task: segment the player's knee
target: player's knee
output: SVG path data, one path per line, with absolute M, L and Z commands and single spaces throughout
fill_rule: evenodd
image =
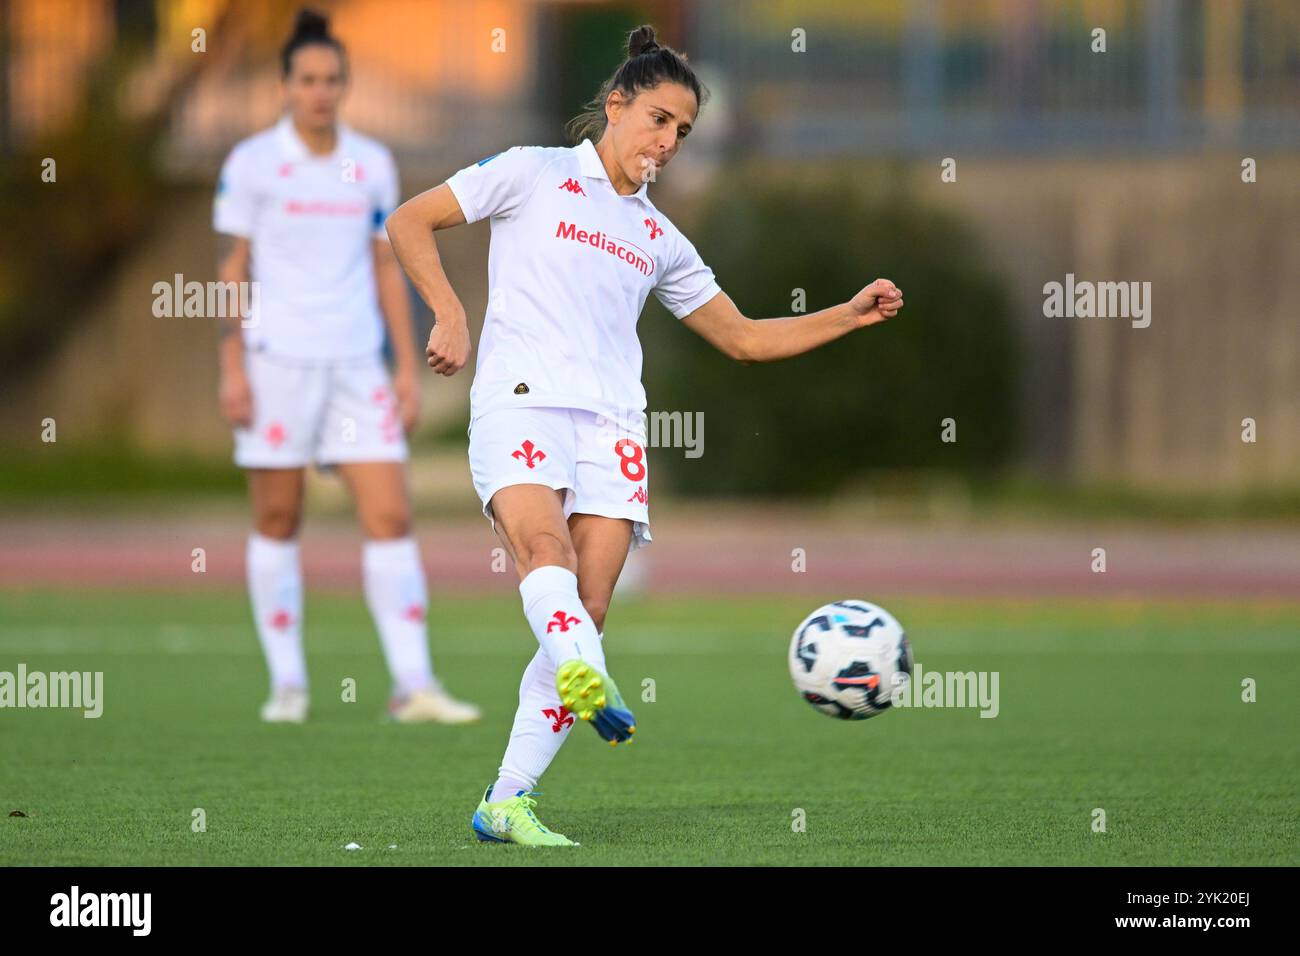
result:
M 368 537 L 381 540 L 407 537 L 412 532 L 412 524 L 409 509 L 398 507 L 379 509 L 363 518 L 364 529 Z
M 277 540 L 288 540 L 297 536 L 301 521 L 301 509 L 288 504 L 264 505 L 257 510 L 254 521 L 256 531 L 261 536 Z
M 571 542 L 552 532 L 546 531 L 529 534 L 516 544 L 516 561 L 522 572 L 527 573 L 538 567 L 552 565 L 565 567 L 576 572 L 577 556 Z

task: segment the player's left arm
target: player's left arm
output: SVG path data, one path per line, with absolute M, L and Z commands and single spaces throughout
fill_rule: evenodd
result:
M 374 268 L 379 304 L 392 346 L 395 360 L 394 377 L 394 389 L 403 426 L 409 432 L 417 421 L 419 410 L 419 376 L 420 364 L 415 349 L 413 319 L 404 275 L 390 243 L 386 239 L 372 238 Z
M 902 292 L 888 279 L 877 279 L 847 302 L 806 315 L 756 320 L 745 317 L 726 293 L 720 292 L 681 320 L 684 324 L 726 355 L 745 364 L 775 361 L 803 354 L 861 328 L 882 322 L 896 315 L 903 306 Z

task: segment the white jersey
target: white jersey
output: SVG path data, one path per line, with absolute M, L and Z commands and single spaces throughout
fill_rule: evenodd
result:
M 286 116 L 275 126 L 237 143 L 223 166 L 214 207 L 214 228 L 219 232 L 251 239 L 251 278 L 258 283 L 253 313 L 243 324 L 246 348 L 287 358 L 314 361 L 342 359 L 377 353 L 384 339 L 374 271 L 373 238 L 387 239 L 384 222 L 396 205 L 399 193 L 397 170 L 391 154 L 383 145 L 340 124 L 335 152 L 327 156 L 312 155 Z
M 645 413 L 646 397 L 641 381 L 642 352 L 635 327 L 650 291 L 680 320 L 722 291 L 693 246 L 648 200 L 646 183 L 632 196 L 616 193 L 590 139 L 573 148 L 515 147 L 459 171 L 446 180 L 469 223 L 490 217 L 489 300 L 471 394 L 471 420 L 500 407 L 557 407 L 589 410 L 618 421 Z

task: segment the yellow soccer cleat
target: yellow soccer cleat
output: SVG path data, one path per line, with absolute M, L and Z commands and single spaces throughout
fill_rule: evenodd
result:
M 492 842 L 513 843 L 526 846 L 575 846 L 580 845 L 560 834 L 553 832 L 540 823 L 533 810 L 537 802 L 533 797 L 533 792 L 518 791 L 515 796 L 492 803 L 487 802 L 494 786 L 490 784 L 471 821 L 472 830 L 479 842 Z
M 556 671 L 556 685 L 562 705 L 572 713 L 591 724 L 602 738 L 615 745 L 620 742 L 629 742 L 636 729 L 634 716 L 625 703 L 612 678 L 582 659 L 575 659 L 563 663 Z

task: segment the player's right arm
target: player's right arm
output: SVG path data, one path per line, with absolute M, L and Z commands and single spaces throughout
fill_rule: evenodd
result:
M 218 238 L 217 268 L 219 280 L 228 288 L 243 289 L 244 285 L 229 285 L 250 281 L 251 243 L 261 204 L 250 161 L 250 150 L 245 142 L 236 147 L 223 163 L 214 200 L 213 226 Z M 216 317 L 219 324 L 219 408 L 224 419 L 234 427 L 248 427 L 253 422 L 252 395 L 245 369 L 240 315 Z M 233 301 L 243 301 L 242 294 Z
M 421 297 L 433 312 L 435 321 L 426 350 L 428 364 L 436 372 L 449 376 L 462 369 L 468 360 L 471 345 L 465 310 L 445 274 L 434 235 L 435 230 L 450 228 L 467 222 L 455 193 L 444 183 L 412 198 L 397 208 L 386 220 L 386 228 L 394 254 Z
M 221 414 L 233 427 L 247 427 L 252 422 L 252 395 L 244 364 L 244 349 L 241 331 L 241 316 L 237 314 L 219 317 L 219 403 Z M 218 280 L 224 284 L 249 282 L 250 241 L 245 237 L 218 233 Z
M 547 164 L 561 151 L 535 147 L 515 146 L 457 171 L 446 182 L 407 201 L 387 218 L 387 230 L 395 255 L 417 290 L 436 317 L 426 352 L 429 366 L 441 374 L 452 375 L 466 364 L 471 346 L 464 309 L 443 270 L 433 232 L 493 217 L 507 219 L 523 206 Z

